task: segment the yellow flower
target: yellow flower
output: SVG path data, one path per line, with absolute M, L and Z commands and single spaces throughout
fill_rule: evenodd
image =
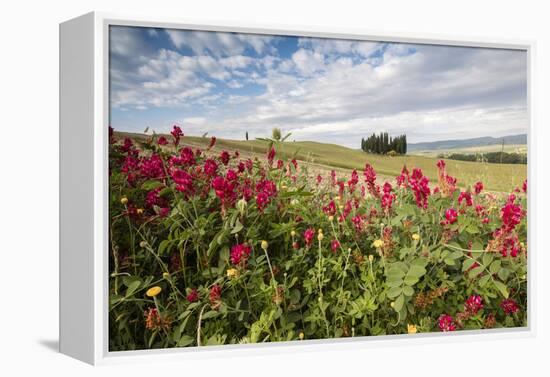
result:
M 390 305 L 393 309 L 395 305 L 395 302 L 391 302 Z
M 413 334 L 417 333 L 417 327 L 415 325 L 409 324 L 407 326 L 407 330 L 409 334 Z
M 412 239 L 416 241 L 420 240 L 420 235 L 416 233 L 412 235 Z
M 281 185 L 281 189 L 285 190 L 289 187 L 285 185 Z
M 333 217 L 332 215 L 328 217 L 328 219 L 331 223 L 334 219 L 334 215 Z
M 322 234 L 323 232 L 323 231 L 320 227 L 318 230 L 318 234 Z
M 128 202 L 128 198 L 125 196 L 123 196 L 120 200 L 120 202 L 124 205 L 126 205 Z
M 139 245 L 141 248 L 145 248 L 147 246 L 147 242 L 145 241 L 141 241 Z
M 305 336 L 303 332 L 300 332 L 299 335 L 299 339 L 302 340 L 303 340 Z
M 155 286 L 150 288 L 146 291 L 146 295 L 149 297 L 154 297 L 158 295 L 162 290 L 162 288 L 158 286 Z
M 291 235 L 293 238 L 296 234 L 295 230 L 292 230 L 290 234 L 291 234 Z
M 167 272 L 164 272 L 162 276 L 163 276 L 164 279 L 168 279 L 170 276 L 171 275 Z
M 372 262 L 374 258 L 372 254 L 368 256 L 369 262 Z
M 234 268 L 231 268 L 226 271 L 228 279 L 229 278 L 237 278 L 239 276 L 239 272 L 238 270 Z
M 144 209 L 142 208 L 138 208 L 136 211 L 136 212 L 138 215 L 142 215 L 144 211 Z
M 323 233 L 321 231 L 318 235 L 318 241 L 322 241 L 324 237 Z
M 268 242 L 265 240 L 264 239 L 261 243 L 261 247 L 264 251 L 267 250 L 268 246 Z
M 373 246 L 376 248 L 381 248 L 384 244 L 383 240 L 379 239 L 373 242 Z

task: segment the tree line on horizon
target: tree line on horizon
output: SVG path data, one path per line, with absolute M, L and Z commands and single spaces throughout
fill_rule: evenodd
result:
M 403 154 L 403 155 L 407 153 L 407 142 L 405 134 L 393 137 L 389 136 L 388 132 L 382 132 L 377 135 L 374 133 L 366 139 L 364 138 L 361 139 L 361 150 L 368 153 L 381 154 Z

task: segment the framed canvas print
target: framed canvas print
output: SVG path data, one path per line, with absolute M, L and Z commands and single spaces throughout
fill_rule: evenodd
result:
M 138 357 L 174 357 L 310 349 L 414 341 L 446 341 L 533 333 L 529 241 L 529 173 L 531 149 L 531 43 L 452 39 L 438 40 L 415 36 L 368 34 L 342 31 L 254 28 L 237 25 L 206 25 L 90 13 L 60 25 L 60 204 L 61 231 L 60 238 L 60 347 L 63 352 L 92 364 Z

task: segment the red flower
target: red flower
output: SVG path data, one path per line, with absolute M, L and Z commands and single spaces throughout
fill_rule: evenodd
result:
M 316 178 L 317 185 L 319 185 L 322 181 L 322 177 L 319 173 Z
M 248 245 L 244 244 L 237 244 L 231 248 L 230 256 L 231 262 L 235 265 L 245 265 L 249 257 L 251 250 L 251 249 Z
M 180 139 L 180 138 L 184 136 L 184 135 L 180 127 L 174 124 L 173 129 L 171 132 L 172 137 L 173 135 L 174 141 L 174 145 L 177 146 L 178 146 Z
M 458 201 L 459 205 L 462 204 L 463 201 L 466 201 L 466 205 L 468 206 L 472 206 L 473 204 L 473 202 L 472 197 L 470 192 L 462 192 L 459 194 Z
M 444 224 L 454 224 L 457 220 L 458 214 L 456 210 L 452 208 L 450 208 L 445 211 L 445 219 Z
M 150 178 L 158 178 L 164 176 L 164 168 L 162 160 L 158 154 L 154 154 L 149 158 L 144 158 L 141 162 L 139 167 L 140 169 L 140 174 L 145 177 Z
M 328 215 L 330 216 L 334 216 L 336 213 L 336 206 L 334 201 L 332 200 L 331 200 L 328 205 L 323 207 L 323 212 Z
M 191 303 L 195 302 L 199 300 L 199 295 L 197 289 L 195 289 L 193 288 L 186 297 L 187 301 Z
M 482 182 L 477 182 L 474 186 L 474 190 L 476 195 L 480 194 L 484 187 Z
M 439 318 L 438 321 L 438 325 L 440 329 L 442 332 L 454 331 L 456 330 L 456 326 L 455 324 L 452 316 L 446 314 L 442 314 Z
M 220 155 L 220 159 L 222 163 L 223 163 L 226 167 L 229 162 L 230 158 L 230 157 L 229 153 L 226 151 L 222 151 Z
M 282 169 L 284 165 L 284 162 L 283 161 L 279 159 L 277 162 L 277 169 Z
M 416 202 L 418 207 L 423 208 L 427 208 L 428 198 L 430 194 L 429 182 L 428 178 L 424 176 L 421 169 L 415 168 L 412 173 L 412 175 L 409 179 L 409 183 L 414 193 Z
M 525 181 L 523 183 L 522 187 L 522 191 L 525 193 L 527 193 L 527 179 L 525 179 Z
M 331 242 L 331 249 L 333 253 L 336 253 L 337 251 L 340 247 L 340 242 L 338 240 L 334 239 Z
M 376 173 L 374 169 L 371 165 L 367 163 L 365 166 L 364 171 L 365 181 L 367 184 L 367 188 L 371 195 L 378 197 L 379 195 L 379 188 L 376 184 Z
M 213 310 L 217 310 L 220 308 L 222 301 L 221 303 L 221 298 L 222 288 L 218 284 L 214 284 L 210 290 L 209 297 L 210 303 Z
M 275 147 L 270 147 L 272 148 L 268 151 L 267 158 L 270 166 L 272 165 L 276 152 L 274 148 Z
M 480 295 L 472 295 L 466 300 L 465 305 L 465 311 L 470 315 L 474 315 L 478 313 L 483 307 L 483 301 Z
M 519 311 L 519 307 L 517 303 L 514 299 L 506 299 L 502 301 L 500 305 L 506 314 L 513 314 L 518 312 Z
M 304 236 L 305 242 L 308 247 L 311 246 L 312 243 L 315 235 L 315 229 L 313 228 L 309 228 L 304 232 Z
M 212 177 L 216 175 L 217 173 L 218 166 L 216 162 L 214 160 L 210 159 L 206 159 L 204 163 L 204 173 L 207 175 Z
M 211 149 L 216 143 L 216 139 L 217 141 L 216 137 L 212 136 L 210 142 L 208 149 Z
M 183 170 L 177 169 L 172 174 L 172 178 L 176 184 L 176 188 L 177 190 L 186 194 L 190 194 L 194 191 L 193 184 L 193 178 L 190 174 Z
M 516 225 L 520 223 L 522 216 L 522 210 L 521 206 L 514 204 L 515 197 L 511 196 L 511 197 L 506 204 L 501 210 L 501 218 L 503 223 L 503 227 L 507 230 L 510 231 L 514 229 Z M 512 201 L 510 199 L 513 197 Z
M 160 145 L 164 145 L 163 146 L 168 144 L 168 141 L 165 136 L 160 136 L 157 142 L 159 146 Z

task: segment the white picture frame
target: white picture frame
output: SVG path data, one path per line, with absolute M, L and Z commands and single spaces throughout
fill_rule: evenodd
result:
M 372 31 L 268 25 L 244 25 L 229 22 L 203 23 L 194 21 L 140 17 L 93 12 L 60 24 L 60 325 L 60 352 L 91 364 L 127 363 L 145 359 L 162 360 L 190 358 L 203 358 L 313 351 L 327 348 L 345 350 L 354 347 L 373 347 L 392 346 L 394 342 L 437 343 L 518 337 L 532 337 L 536 334 L 535 301 L 535 264 L 537 250 L 531 230 L 536 209 L 533 205 L 536 185 L 533 173 L 535 166 L 535 131 L 533 123 L 533 57 L 535 46 L 534 41 L 498 40 L 481 38 L 443 37 L 413 33 L 383 33 Z M 496 48 L 518 49 L 527 51 L 528 67 L 528 94 L 527 105 L 529 121 L 528 133 L 529 227 L 528 237 L 530 248 L 528 264 L 529 277 L 528 328 L 463 331 L 451 335 L 433 333 L 404 336 L 398 335 L 355 338 L 273 343 L 250 345 L 233 345 L 140 351 L 108 352 L 108 199 L 108 135 L 107 131 L 109 107 L 108 98 L 108 30 L 110 25 L 144 26 L 149 27 L 334 38 Z

